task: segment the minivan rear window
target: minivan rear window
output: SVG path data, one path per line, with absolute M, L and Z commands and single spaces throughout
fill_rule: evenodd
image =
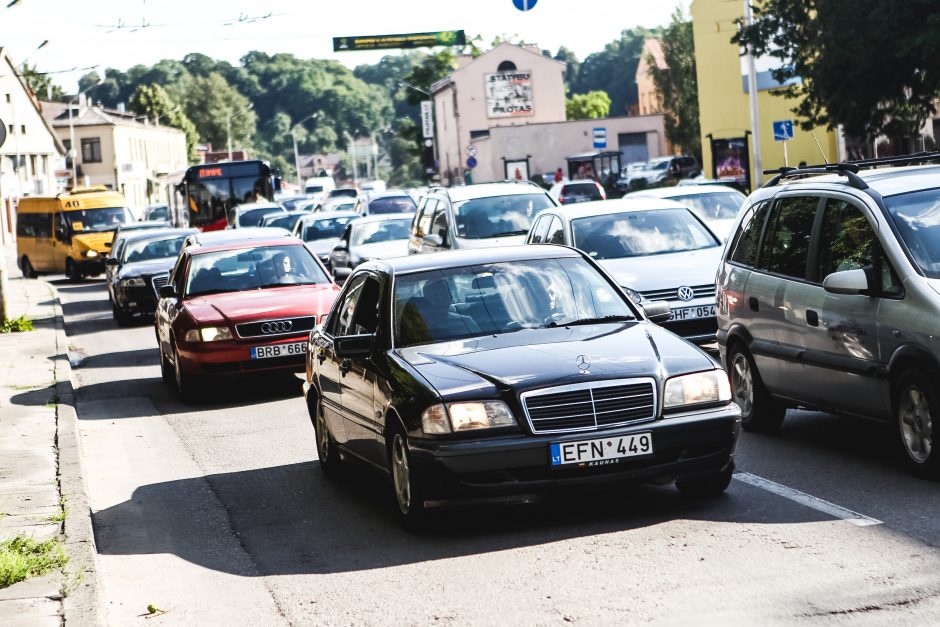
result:
M 913 261 L 928 278 L 940 279 L 940 189 L 929 189 L 884 198 L 884 203 L 901 239 L 907 248 Z

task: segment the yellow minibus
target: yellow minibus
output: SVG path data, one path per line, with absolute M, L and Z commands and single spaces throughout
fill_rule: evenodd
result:
M 119 225 L 135 221 L 123 195 L 102 186 L 95 186 L 61 193 L 54 197 L 27 197 L 19 200 L 16 216 L 17 252 L 19 265 L 24 276 L 31 277 L 38 273 L 65 273 L 70 280 L 78 280 L 83 276 L 101 273 L 116 230 Z

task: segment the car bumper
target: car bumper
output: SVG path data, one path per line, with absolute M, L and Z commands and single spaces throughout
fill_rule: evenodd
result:
M 663 483 L 720 471 L 732 464 L 735 447 L 740 431 L 740 410 L 734 403 L 719 408 L 672 416 L 653 422 L 604 431 L 543 435 L 515 435 L 463 442 L 412 439 L 409 443 L 413 463 L 426 479 L 425 489 L 430 505 L 441 505 L 453 500 L 513 501 L 524 495 L 534 495 L 554 488 L 615 482 Z M 621 459 L 609 464 L 596 466 L 569 465 L 555 468 L 550 465 L 550 443 L 597 439 L 644 432 L 651 432 L 654 454 L 650 456 Z
M 119 309 L 130 314 L 153 314 L 156 309 L 156 295 L 152 287 L 149 284 L 142 287 L 115 288 L 114 293 L 114 302 Z
M 305 352 L 299 354 L 259 359 L 251 359 L 251 348 L 257 346 L 269 346 L 302 342 L 306 343 L 307 333 L 295 337 L 283 338 L 273 342 L 243 340 L 235 341 L 203 342 L 194 343 L 180 342 L 177 347 L 182 369 L 186 374 L 220 376 L 251 373 L 284 371 L 289 372 L 303 372 L 305 368 Z
M 92 260 L 76 260 L 75 263 L 78 272 L 83 275 L 95 275 L 105 273 L 105 267 L 103 257 Z

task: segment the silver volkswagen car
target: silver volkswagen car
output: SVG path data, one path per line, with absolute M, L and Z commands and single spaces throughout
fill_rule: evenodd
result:
M 717 279 L 718 337 L 721 356 L 730 374 L 734 396 L 742 409 L 743 427 L 757 432 L 779 428 L 788 407 L 803 407 L 894 422 L 911 467 L 919 474 L 940 477 L 940 452 L 934 448 L 940 414 L 938 383 L 940 360 L 940 165 L 889 167 L 897 163 L 939 160 L 940 152 L 926 155 L 786 170 L 749 197 L 725 250 Z

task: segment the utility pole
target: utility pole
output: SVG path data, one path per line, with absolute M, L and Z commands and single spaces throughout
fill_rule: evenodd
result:
M 753 140 L 753 175 L 751 187 L 751 192 L 762 184 L 762 169 L 760 128 L 758 109 L 757 82 L 755 62 L 751 46 L 749 44 L 746 48 L 746 59 L 748 74 L 748 85 L 751 132 Z M 751 26 L 753 21 L 750 0 L 744 0 L 745 26 Z

